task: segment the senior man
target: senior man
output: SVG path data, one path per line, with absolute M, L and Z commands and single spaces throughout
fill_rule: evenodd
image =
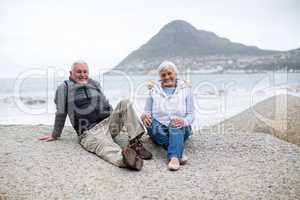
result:
M 61 135 L 67 115 L 68 115 L 71 123 L 79 138 L 79 142 L 83 148 L 90 152 L 94 153 L 101 158 L 119 167 L 125 167 L 136 170 L 141 170 L 143 165 L 143 159 L 152 159 L 152 154 L 144 148 L 140 138 L 146 132 L 129 100 L 123 100 L 118 103 L 114 110 L 102 91 L 99 83 L 89 78 L 89 69 L 87 63 L 83 61 L 75 61 L 72 66 L 69 79 L 65 81 L 57 88 L 55 97 L 56 111 L 53 131 L 51 135 L 46 135 L 39 138 L 40 140 L 49 141 L 57 140 Z M 118 136 L 126 137 L 128 145 L 122 148 L 120 143 L 116 144 Z

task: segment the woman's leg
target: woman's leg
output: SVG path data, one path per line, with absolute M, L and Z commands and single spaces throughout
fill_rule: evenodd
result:
M 176 128 L 170 127 L 169 130 L 169 140 L 168 153 L 168 157 L 169 161 L 172 157 L 176 157 L 181 160 L 184 149 L 184 142 L 187 140 L 191 133 L 191 126 L 186 126 L 188 127 Z
M 191 133 L 191 129 L 192 131 L 191 126 L 187 126 L 189 127 L 185 127 L 184 139 L 184 143 L 185 143 L 187 139 L 188 139 L 192 132 Z M 180 164 L 182 165 L 186 164 L 188 160 L 188 156 L 184 153 L 184 148 L 182 151 L 182 155 L 180 159 Z
M 157 121 L 158 120 L 153 119 L 153 120 L 150 127 L 147 127 L 147 130 L 148 134 L 153 141 L 160 146 L 167 150 L 169 145 L 168 129 L 169 128 Z
M 173 157 L 180 159 L 182 155 L 184 143 L 184 128 L 176 128 L 170 127 L 169 130 L 169 139 L 168 154 L 168 158 L 169 160 Z
M 188 139 L 192 132 L 192 130 L 191 126 L 187 126 L 183 128 L 185 129 L 184 132 L 185 132 L 184 135 L 184 142 Z
M 184 148 L 184 143 L 188 138 L 191 134 L 191 126 L 189 126 L 181 128 L 176 128 L 168 127 L 164 125 L 157 121 L 157 120 L 153 119 L 151 126 L 147 128 L 148 134 L 150 137 L 154 142 L 168 151 L 168 159 L 169 159 L 174 156 L 180 159 L 182 156 Z

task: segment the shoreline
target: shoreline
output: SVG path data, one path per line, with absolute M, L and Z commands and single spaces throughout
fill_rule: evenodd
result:
M 273 96 L 265 99 L 248 108 L 247 108 L 236 114 L 228 117 L 218 122 L 215 122 L 209 125 L 204 125 L 198 129 L 193 131 L 197 133 L 208 130 L 216 132 L 216 130 L 226 131 L 226 129 L 233 128 L 237 131 L 250 132 L 261 132 L 268 133 L 278 138 L 297 145 L 300 146 L 300 97 L 291 95 L 284 95 L 280 94 L 282 95 Z M 263 120 L 265 119 L 257 119 L 255 112 L 256 109 L 260 110 L 256 113 L 262 112 L 265 116 L 270 118 L 270 115 L 274 115 L 274 110 L 279 109 L 280 106 L 285 106 L 285 108 L 281 109 L 281 113 L 275 113 L 279 116 L 275 116 L 275 122 L 273 119 L 273 124 L 268 124 L 270 119 L 266 118 L 264 123 Z M 31 124 L 13 123 L 11 124 L 0 124 L 0 127 L 21 126 L 47 126 L 52 130 L 53 124 Z M 64 128 L 73 129 L 68 120 L 67 121 Z M 292 125 L 287 123 L 293 119 Z M 286 115 L 284 120 L 280 115 Z M 287 136 L 292 133 L 289 133 L 292 132 L 293 136 Z M 277 101 L 277 106 L 273 103 Z M 287 116 L 290 112 L 292 116 Z M 285 126 L 285 128 L 280 128 L 280 126 Z M 288 130 L 288 127 L 290 130 L 292 126 L 292 131 Z

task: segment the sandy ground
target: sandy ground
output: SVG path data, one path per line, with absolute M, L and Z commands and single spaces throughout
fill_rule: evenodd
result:
M 143 138 L 147 148 L 155 155 L 151 161 L 145 161 L 143 171 L 135 172 L 115 167 L 92 154 L 82 149 L 77 140 L 77 136 L 70 127 L 65 128 L 61 139 L 53 142 L 42 142 L 37 140 L 38 136 L 50 133 L 52 126 L 8 125 L 0 125 L 0 200 L 9 199 L 34 199 L 38 200 L 49 199 L 157 199 L 252 199 L 286 199 L 295 200 L 300 199 L 300 147 L 277 138 L 286 130 L 293 135 L 299 134 L 298 122 L 297 98 L 288 97 L 288 105 L 287 130 L 282 126 L 272 127 L 253 117 L 249 110 L 207 130 L 196 131 L 186 145 L 186 153 L 190 158 L 189 163 L 176 172 L 167 171 L 165 152 L 152 143 L 147 136 Z M 280 121 L 284 121 L 280 112 L 273 112 L 274 99 L 269 99 L 253 107 L 259 112 L 276 119 L 273 125 L 277 126 Z M 292 137 L 293 141 L 298 141 L 296 137 Z M 283 101 L 278 101 L 281 106 Z M 223 128 L 218 129 L 222 124 Z

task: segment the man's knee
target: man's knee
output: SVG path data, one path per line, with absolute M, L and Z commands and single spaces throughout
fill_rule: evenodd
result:
M 128 99 L 124 99 L 120 101 L 120 104 L 123 106 L 128 106 L 132 105 L 132 102 Z
M 132 107 L 132 102 L 128 99 L 123 99 L 125 100 L 121 100 L 119 103 L 119 104 L 121 111 L 126 111 L 127 109 Z

